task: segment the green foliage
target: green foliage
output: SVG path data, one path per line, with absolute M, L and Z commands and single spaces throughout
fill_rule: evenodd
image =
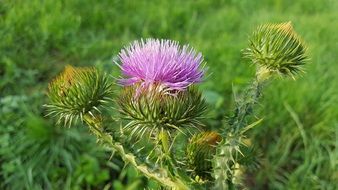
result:
M 61 129 L 52 125 L 42 117 L 33 113 L 29 113 L 27 105 L 31 104 L 43 97 L 42 93 L 31 97 L 8 96 L 1 99 L 0 106 L 1 108 L 0 113 L 1 117 L 0 124 L 0 176 L 1 180 L 0 189 L 79 189 L 97 187 L 104 187 L 110 177 L 109 173 L 112 169 L 108 164 L 106 150 L 97 147 L 94 139 L 88 135 L 87 131 L 76 128 L 72 129 Z M 98 172 L 103 175 L 94 174 Z
M 101 169 L 100 164 L 96 158 L 88 155 L 84 155 L 80 160 L 79 163 L 74 172 L 74 178 L 77 179 L 76 184 L 78 184 L 80 188 L 82 183 L 83 184 L 88 184 L 88 186 L 92 186 L 95 187 L 100 186 L 101 183 L 106 181 L 109 180 L 110 176 L 109 171 L 108 169 Z
M 257 107 L 259 111 L 255 115 L 264 116 L 264 121 L 247 135 L 252 135 L 253 143 L 262 154 L 260 169 L 246 175 L 245 183 L 252 189 L 337 189 L 337 164 L 338 156 L 337 152 L 338 110 L 336 53 L 338 37 L 336 30 L 337 22 L 337 1 L 327 0 L 302 0 L 296 1 L 264 0 L 259 3 L 250 0 L 236 1 L 216 1 L 202 0 L 193 2 L 176 0 L 168 1 L 116 1 L 72 0 L 66 1 L 42 0 L 5 0 L 0 3 L 0 39 L 0 101 L 10 105 L 17 104 L 18 100 L 34 97 L 36 92 L 43 92 L 47 82 L 67 64 L 99 66 L 108 73 L 116 73 L 117 69 L 111 68 L 111 56 L 117 53 L 121 45 L 142 37 L 163 37 L 190 43 L 205 54 L 211 76 L 202 86 L 204 91 L 212 92 L 223 98 L 221 105 L 211 106 L 212 117 L 205 122 L 218 128 L 222 122 L 223 116 L 233 109 L 232 89 L 236 90 L 247 84 L 254 71 L 241 60 L 240 50 L 246 46 L 248 32 L 258 25 L 264 23 L 275 23 L 291 19 L 297 32 L 301 33 L 311 52 L 311 63 L 304 68 L 309 73 L 295 83 L 290 80 L 276 81 L 266 89 L 266 93 Z M 30 112 L 41 114 L 41 104 L 46 103 L 41 94 L 35 101 L 25 101 L 7 114 L 0 112 L 0 136 L 1 151 L 18 146 L 10 140 L 21 131 L 26 121 L 25 114 L 19 115 L 17 111 L 25 109 Z M 284 102 L 291 106 L 302 127 L 299 127 L 285 106 Z M 80 128 L 72 128 L 72 132 L 84 135 Z M 0 110 L 10 109 L 2 104 Z M 5 178 L 0 174 L 1 186 Z M 132 183 L 121 179 L 121 184 Z M 4 164 L 2 154 L 0 166 Z M 14 170 L 18 173 L 19 163 Z M 308 142 L 304 147 L 304 138 Z M 8 186 L 4 189 L 15 189 Z
M 123 127 L 121 131 L 123 135 L 125 129 L 131 129 L 131 136 L 137 135 L 142 141 L 145 134 L 154 142 L 153 147 L 149 154 L 155 150 L 154 156 L 159 158 L 151 165 L 141 161 L 132 151 L 127 152 L 125 144 L 115 140 L 113 136 L 106 132 L 102 127 L 105 121 L 100 119 L 102 113 L 97 107 L 101 102 L 105 103 L 105 98 L 110 100 L 111 89 L 106 80 L 97 80 L 99 74 L 92 69 L 75 69 L 68 66 L 62 74 L 51 82 L 49 88 L 49 98 L 54 105 L 49 105 L 49 114 L 57 115 L 59 120 L 65 120 L 65 124 L 71 124 L 72 119 L 80 117 L 88 126 L 91 132 L 97 136 L 98 140 L 118 153 L 124 162 L 130 164 L 148 178 L 156 180 L 163 186 L 173 189 L 188 189 L 192 179 L 188 177 L 186 171 L 180 172 L 173 153 L 174 140 L 177 134 L 173 135 L 172 131 L 177 130 L 181 132 L 181 128 L 201 126 L 200 120 L 205 110 L 205 101 L 197 90 L 191 87 L 183 91 L 169 91 L 158 84 L 154 84 L 146 88 L 141 85 L 135 85 L 124 88 L 118 101 L 121 115 L 127 120 L 128 124 L 120 123 Z M 241 147 L 246 146 L 244 142 L 246 132 L 262 121 L 257 121 L 247 126 L 247 118 L 253 114 L 254 107 L 257 103 L 262 93 L 262 83 L 268 80 L 274 72 L 284 72 L 285 68 L 289 67 L 290 74 L 295 74 L 299 67 L 291 72 L 292 61 L 288 60 L 290 53 L 294 58 L 303 57 L 306 52 L 297 50 L 299 43 L 294 47 L 278 52 L 269 50 L 270 46 L 277 49 L 289 46 L 288 42 L 294 43 L 295 34 L 291 33 L 290 24 L 282 24 L 268 27 L 273 31 L 258 29 L 260 45 L 265 48 L 267 54 L 272 57 L 280 57 L 283 62 L 257 63 L 257 68 L 255 79 L 249 89 L 240 97 L 236 101 L 236 108 L 233 116 L 229 117 L 225 127 L 218 130 L 222 133 L 208 132 L 195 135 L 190 141 L 187 148 L 188 165 L 193 171 L 193 176 L 205 180 L 210 179 L 215 189 L 236 189 L 241 184 L 235 175 L 240 163 L 247 167 L 249 159 L 243 159 L 246 155 L 241 151 Z M 261 58 L 261 54 L 251 54 L 253 62 Z M 269 75 L 263 77 L 262 69 Z M 159 160 L 160 164 L 157 169 L 153 165 L 157 165 Z M 90 111 L 94 109 L 98 112 L 94 114 Z M 262 40 L 266 35 L 268 40 Z M 281 37 L 280 34 L 286 35 Z M 106 87 L 101 89 L 100 86 Z

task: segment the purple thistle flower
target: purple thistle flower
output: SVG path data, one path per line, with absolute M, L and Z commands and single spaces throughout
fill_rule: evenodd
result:
M 139 83 L 144 87 L 148 87 L 154 84 L 157 84 L 169 90 L 183 90 L 193 84 L 201 81 L 204 74 L 204 70 L 200 68 L 201 64 L 203 61 L 203 57 L 201 53 L 197 53 L 194 49 L 187 45 L 180 47 L 178 43 L 170 40 L 146 39 L 147 40 L 135 41 L 130 46 L 121 50 L 119 57 L 122 63 L 120 67 L 125 78 L 120 79 L 120 83 L 125 86 L 133 85 Z

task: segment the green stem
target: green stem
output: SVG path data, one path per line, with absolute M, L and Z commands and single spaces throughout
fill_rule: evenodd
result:
M 228 178 L 227 182 L 228 188 L 230 190 L 235 190 L 235 187 L 232 181 L 233 180 L 229 180 Z
M 252 114 L 253 110 L 253 108 L 256 104 L 261 95 L 262 82 L 256 78 L 251 85 L 240 99 L 236 103 L 236 107 L 234 116 L 229 120 L 229 124 L 231 127 L 231 132 L 236 133 L 240 131 L 243 127 L 247 126 L 246 118 Z
M 269 78 L 268 74 L 264 71 L 258 69 L 255 80 L 253 82 L 236 103 L 236 107 L 234 115 L 229 119 L 228 123 L 230 130 L 224 130 L 223 135 L 225 141 L 217 146 L 217 154 L 214 159 L 215 165 L 220 167 L 215 169 L 216 179 L 216 184 L 224 189 L 232 190 L 236 189 L 236 185 L 233 183 L 235 166 L 237 162 L 237 154 L 240 154 L 240 148 L 241 140 L 243 136 L 243 131 L 247 126 L 247 117 L 252 115 L 254 107 L 257 103 L 261 95 L 261 89 L 264 82 L 266 80 Z
M 159 140 L 161 144 L 161 148 L 164 153 L 166 156 L 170 156 L 170 145 L 171 141 L 169 136 L 167 132 L 163 128 L 161 132 L 160 132 L 158 136 L 158 140 Z
M 136 157 L 132 154 L 130 153 L 126 153 L 123 146 L 119 143 L 118 142 L 114 142 L 110 134 L 105 133 L 101 130 L 100 129 L 100 123 L 95 120 L 96 119 L 89 115 L 84 115 L 83 119 L 89 127 L 92 132 L 101 140 L 118 153 L 121 157 L 124 162 L 127 163 L 131 164 L 134 168 L 140 172 L 145 176 L 150 179 L 154 179 L 162 185 L 169 188 L 176 190 L 189 190 L 190 188 L 186 185 L 179 179 L 176 178 L 172 179 L 168 176 L 164 175 L 168 173 L 165 169 L 161 168 L 157 169 L 162 172 L 161 173 L 157 172 L 153 172 L 145 165 L 139 165 L 136 160 Z M 163 175 L 160 174 L 163 173 Z
M 162 129 L 162 130 L 158 135 L 158 140 L 160 143 L 161 154 L 163 154 L 164 155 L 163 164 L 167 166 L 171 174 L 173 175 L 177 174 L 176 165 L 176 164 L 175 160 L 173 156 L 174 156 L 172 152 L 171 147 L 172 140 L 170 136 L 166 130 Z
M 233 183 L 233 178 L 234 170 L 233 168 L 236 162 L 237 161 L 233 158 L 233 154 L 236 150 L 231 144 L 228 138 L 226 140 L 217 146 L 217 151 L 215 157 L 213 158 L 214 166 L 217 166 L 214 168 L 215 184 L 214 189 L 216 190 L 220 189 L 229 190 L 235 189 L 235 185 Z

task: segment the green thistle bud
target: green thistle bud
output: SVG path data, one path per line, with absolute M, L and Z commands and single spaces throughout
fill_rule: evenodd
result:
M 153 134 L 158 134 L 163 131 L 167 132 L 170 136 L 171 132 L 177 130 L 181 132 L 204 125 L 201 122 L 202 116 L 206 109 L 206 104 L 199 91 L 191 87 L 184 91 L 179 91 L 174 93 L 170 93 L 164 90 L 159 86 L 153 86 L 150 88 L 141 88 L 137 85 L 132 85 L 134 86 L 125 87 L 120 96 L 118 101 L 121 113 L 124 119 L 128 121 L 128 125 L 125 125 L 125 129 L 129 129 L 132 131 L 131 135 L 142 136 L 146 134 L 150 136 Z
M 258 66 L 258 77 L 264 79 L 269 77 L 273 73 L 278 73 L 283 75 L 287 75 L 292 77 L 300 71 L 302 71 L 302 66 L 306 63 L 307 59 L 306 52 L 307 49 L 304 43 L 293 29 L 290 21 L 286 23 L 276 24 L 267 24 L 259 26 L 256 30 L 252 35 L 250 39 L 250 47 L 244 51 L 245 56 L 251 59 L 253 63 Z
M 88 114 L 94 117 L 95 113 L 100 112 L 100 107 L 107 103 L 111 100 L 112 90 L 112 85 L 105 74 L 100 73 L 97 69 L 93 68 L 75 68 L 71 66 L 66 66 L 65 70 L 50 83 L 48 89 L 48 95 L 50 102 L 47 106 L 48 111 L 48 115 L 58 116 L 58 123 L 62 122 L 66 125 L 70 125 L 71 123 L 79 118 L 83 119 L 84 115 Z
M 187 147 L 187 155 L 188 163 L 189 167 L 193 170 L 195 176 L 200 178 L 204 180 L 210 179 L 211 177 L 212 164 L 211 160 L 216 152 L 216 146 L 222 139 L 220 135 L 218 133 L 214 132 L 203 132 L 193 136 L 190 140 L 190 141 Z

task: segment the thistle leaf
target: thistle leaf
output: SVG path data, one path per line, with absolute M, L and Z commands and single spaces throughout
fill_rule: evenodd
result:
M 252 128 L 256 126 L 263 121 L 263 119 L 259 119 L 261 120 L 258 120 L 249 125 L 248 125 L 242 129 L 241 130 L 241 134 L 244 135 L 244 133 L 251 129 Z

